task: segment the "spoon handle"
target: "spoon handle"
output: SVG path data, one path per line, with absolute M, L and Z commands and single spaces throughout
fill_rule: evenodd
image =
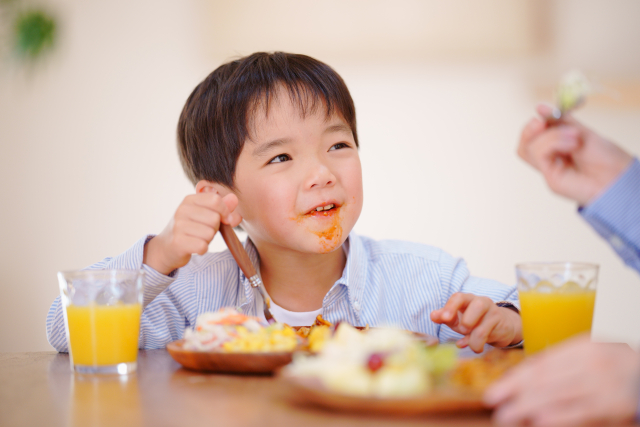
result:
M 221 223 L 219 230 L 230 252 L 247 278 L 250 278 L 256 275 L 257 273 L 247 253 L 232 227 L 230 225 Z
M 232 227 L 227 224 L 220 223 L 219 230 L 225 241 L 229 250 L 239 266 L 249 281 L 252 287 L 256 289 L 263 299 L 263 309 L 267 323 L 272 323 L 276 321 L 270 311 L 271 302 L 263 288 L 263 284 L 254 267 L 247 253 Z

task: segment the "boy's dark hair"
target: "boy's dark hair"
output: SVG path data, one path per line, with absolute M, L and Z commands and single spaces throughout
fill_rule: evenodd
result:
M 325 108 L 328 117 L 335 113 L 339 114 L 351 128 L 356 145 L 358 145 L 355 108 L 352 98 L 342 78 L 329 66 L 308 56 L 279 52 L 270 53 L 259 52 L 221 65 L 195 88 L 189 97 L 179 118 L 177 134 L 180 159 L 185 173 L 194 185 L 201 180 L 216 182 L 233 189 L 236 164 L 244 143 L 250 136 L 250 123 L 255 114 L 263 108 L 268 113 L 270 102 L 280 85 L 287 90 L 293 103 L 298 105 L 303 116 L 315 112 L 317 108 Z

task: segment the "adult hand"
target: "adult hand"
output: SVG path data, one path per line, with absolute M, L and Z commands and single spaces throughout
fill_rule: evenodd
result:
M 546 118 L 551 116 L 551 107 L 540 104 L 536 109 L 543 119 L 534 118 L 523 129 L 518 149 L 519 156 L 541 172 L 553 192 L 577 201 L 582 207 L 592 201 L 610 185 L 632 162 L 633 158 L 619 147 L 603 138 L 578 122 L 570 116 L 563 117 L 560 123 L 548 126 Z
M 242 219 L 240 215 L 234 211 L 238 204 L 238 199 L 234 194 L 230 193 L 223 197 L 214 192 L 199 192 L 199 193 L 187 196 L 179 206 L 171 220 L 162 232 L 148 242 L 145 248 L 143 263 L 148 265 L 163 274 L 168 274 L 172 271 L 187 264 L 194 253 L 202 255 L 208 251 L 208 246 L 218 231 L 221 222 L 234 226 L 238 225 Z
M 494 417 L 499 425 L 522 425 L 545 426 L 605 422 L 619 422 L 632 420 L 638 407 L 640 395 L 640 355 L 626 344 L 592 343 L 587 336 L 581 336 L 525 360 L 487 390 L 484 399 L 487 404 L 496 407 Z
M 460 349 L 468 346 L 476 353 L 482 352 L 485 344 L 489 344 L 500 347 L 516 344 L 522 340 L 522 322 L 519 314 L 509 308 L 499 307 L 489 298 L 466 293 L 454 293 L 443 308 L 431 312 L 431 320 L 436 323 L 445 324 L 456 332 L 465 335 L 456 344 Z

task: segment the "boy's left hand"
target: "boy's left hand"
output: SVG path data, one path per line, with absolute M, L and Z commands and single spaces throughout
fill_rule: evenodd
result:
M 522 322 L 519 314 L 509 308 L 499 307 L 489 298 L 465 293 L 454 293 L 442 309 L 434 310 L 431 314 L 431 320 L 436 323 L 448 325 L 453 331 L 465 335 L 455 343 L 460 349 L 468 346 L 476 353 L 482 352 L 486 343 L 498 347 L 505 347 L 520 342 L 522 338 Z

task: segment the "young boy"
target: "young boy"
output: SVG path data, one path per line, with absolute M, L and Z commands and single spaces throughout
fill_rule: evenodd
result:
M 350 233 L 361 212 L 363 196 L 354 103 L 343 80 L 331 67 L 307 56 L 277 52 L 254 54 L 222 65 L 197 86 L 188 99 L 178 122 L 178 141 L 181 162 L 197 193 L 186 197 L 165 229 L 156 236 L 146 236 L 123 254 L 95 264 L 90 269 L 143 269 L 147 272 L 140 337 L 140 348 L 159 348 L 182 337 L 184 329 L 194 324 L 198 314 L 228 306 L 237 307 L 247 314 L 262 316 L 262 303 L 228 251 L 217 253 L 206 252 L 221 223 L 240 226 L 249 234 L 245 246 L 272 300 L 272 313 L 278 321 L 300 326 L 312 324 L 318 313 L 330 322 L 345 321 L 355 326 L 393 324 L 409 330 L 438 336 L 441 342 L 456 340 L 458 345 L 480 352 L 486 343 L 502 347 L 518 344 L 523 339 L 515 289 L 490 280 L 470 277 L 464 261 L 427 245 L 396 241 L 376 241 Z M 67 351 L 60 297 L 56 298 L 46 319 L 49 342 L 59 351 Z

